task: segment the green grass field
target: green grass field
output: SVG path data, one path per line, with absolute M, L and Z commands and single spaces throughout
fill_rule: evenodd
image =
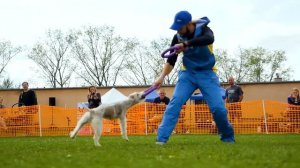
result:
M 178 167 L 182 168 L 205 167 L 236 167 L 240 168 L 245 167 L 268 167 L 273 168 L 296 167 L 300 167 L 300 135 L 240 135 L 236 136 L 237 144 L 226 144 L 219 141 L 217 135 L 173 135 L 166 146 L 159 146 L 155 145 L 155 136 L 130 136 L 130 142 L 123 141 L 119 136 L 103 136 L 101 140 L 102 147 L 94 147 L 92 137 L 77 137 L 74 141 L 66 137 L 32 137 L 10 138 L 0 138 L 0 168 L 31 168 L 35 167 L 42 168 L 73 168 L 86 167 L 90 168 L 97 167 L 113 167 L 118 168 L 122 167 L 131 168 L 159 168 L 163 167 L 174 168 Z

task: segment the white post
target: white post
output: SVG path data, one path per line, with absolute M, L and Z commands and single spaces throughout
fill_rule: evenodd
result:
M 262 100 L 263 109 L 264 117 L 264 122 L 265 126 L 266 134 L 269 134 L 268 130 L 267 121 L 267 116 L 265 108 L 265 102 L 266 101 Z
M 145 134 L 148 135 L 147 124 L 147 104 L 148 103 L 144 102 L 145 106 L 144 109 L 145 123 Z
M 41 113 L 41 109 L 39 104 L 38 108 L 39 118 L 39 126 L 40 138 L 42 135 L 42 124 Z

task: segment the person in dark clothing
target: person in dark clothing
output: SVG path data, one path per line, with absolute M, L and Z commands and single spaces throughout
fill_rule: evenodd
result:
M 242 115 L 241 104 L 237 102 L 241 102 L 243 99 L 243 91 L 239 85 L 235 84 L 234 78 L 233 77 L 229 77 L 228 81 L 230 86 L 227 88 L 225 94 L 226 98 L 226 102 L 230 104 L 227 105 L 229 117 L 231 121 L 232 122 L 236 121 L 240 122 L 242 117 Z
M 288 99 L 288 104 L 295 105 L 300 105 L 300 103 L 299 90 L 297 88 L 293 88 L 292 92 L 290 96 L 288 96 L 287 101 Z
M 23 90 L 20 94 L 18 104 L 19 108 L 21 106 L 29 106 L 36 105 L 38 104 L 36 95 L 34 91 L 29 89 L 29 87 L 28 82 L 23 82 L 22 84 Z
M 233 77 L 230 77 L 228 80 L 228 81 L 230 85 L 226 90 L 225 97 L 226 95 L 226 102 L 229 103 L 241 102 L 243 99 L 243 91 L 239 85 L 236 85 Z
M 157 127 L 158 125 L 161 121 L 163 113 L 164 112 L 167 105 L 169 104 L 170 100 L 166 95 L 166 94 L 165 90 L 161 88 L 159 91 L 159 96 L 154 99 L 153 103 L 155 103 L 158 105 L 155 105 L 156 109 L 154 113 L 150 116 L 149 117 L 148 127 L 149 133 L 156 133 L 157 131 Z
M 170 101 L 170 100 L 166 95 L 166 93 L 164 89 L 160 89 L 159 94 L 159 96 L 154 99 L 154 103 L 163 104 L 168 105 Z
M 0 115 L 0 128 L 3 127 L 6 131 L 7 129 L 7 128 L 5 120 L 1 115 L 1 112 Z M 3 104 L 3 99 L 4 98 L 0 97 L 0 108 L 5 108 L 5 106 Z
M 37 99 L 37 97 L 34 91 L 30 89 L 29 88 L 28 82 L 23 82 L 22 84 L 23 90 L 20 94 L 18 104 L 19 107 L 24 106 L 32 106 L 34 107 L 26 108 L 22 108 L 23 110 L 26 114 L 22 115 L 20 115 L 20 119 L 22 120 L 22 125 L 25 126 L 25 132 L 26 136 L 30 136 L 32 132 L 32 128 L 26 126 L 32 126 L 33 124 L 33 119 L 36 114 L 37 114 L 38 110 L 39 109 L 34 106 L 38 104 Z
M 286 116 L 288 119 L 288 121 L 292 122 L 293 127 L 295 128 L 299 128 L 300 126 L 300 125 L 296 123 L 299 123 L 300 121 L 300 103 L 299 90 L 297 88 L 293 88 L 291 93 L 290 96 L 289 95 L 287 99 L 288 103 L 288 108 Z
M 88 101 L 88 108 L 94 108 L 98 107 L 101 103 L 101 94 L 99 93 L 97 93 L 96 88 L 95 86 L 90 86 L 88 89 L 89 93 L 87 97 Z
M 5 108 L 5 106 L 3 104 L 3 99 L 4 98 L 0 97 L 0 108 Z

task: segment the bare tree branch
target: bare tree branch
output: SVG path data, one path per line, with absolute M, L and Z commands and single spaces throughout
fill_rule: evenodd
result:
M 73 72 L 76 66 L 73 65 L 68 57 L 70 53 L 71 45 L 75 38 L 70 35 L 65 35 L 59 30 L 49 30 L 46 35 L 46 39 L 42 42 L 35 44 L 32 50 L 28 56 L 31 59 L 41 68 L 41 72 L 51 86 L 51 87 L 56 88 L 57 86 L 62 87 L 66 87 L 69 83 Z
M 135 52 L 130 54 L 128 58 L 125 61 L 125 68 L 121 75 L 123 80 L 129 85 L 151 85 L 155 79 L 159 76 L 162 70 L 165 61 L 160 55 L 165 49 L 169 47 L 170 40 L 166 38 L 160 38 L 160 39 L 152 41 L 148 47 L 140 43 L 137 43 Z M 169 74 L 164 82 L 167 84 L 174 84 L 177 78 L 178 68 L 180 64 L 177 64 L 171 74 Z
M 22 48 L 20 47 L 14 47 L 11 43 L 10 41 L 0 41 L 0 77 L 2 77 L 3 73 L 4 72 L 6 67 L 9 63 L 13 57 L 14 57 L 22 51 Z
M 238 82 L 259 82 L 272 81 L 276 73 L 280 74 L 287 81 L 290 77 L 290 73 L 293 71 L 288 67 L 284 66 L 284 64 L 287 59 L 284 51 L 269 51 L 261 47 L 255 48 L 239 48 L 239 50 L 235 57 L 229 57 L 226 51 L 218 50 L 215 53 L 217 60 L 217 66 L 219 70 L 218 73 L 221 81 L 225 82 L 230 76 L 234 76 Z
M 80 78 L 90 85 L 107 86 L 116 85 L 119 77 L 119 75 L 123 68 L 124 61 L 133 48 L 129 46 L 133 45 L 127 40 L 117 35 L 116 34 L 113 27 L 108 26 L 94 27 L 90 26 L 84 28 L 76 34 L 78 38 L 73 46 L 73 50 L 74 56 L 77 61 L 80 65 L 80 69 L 76 71 L 76 72 Z

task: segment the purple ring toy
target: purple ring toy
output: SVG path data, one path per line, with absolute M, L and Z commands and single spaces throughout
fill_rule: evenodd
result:
M 144 92 L 142 96 L 145 97 L 152 92 L 158 88 L 158 86 L 157 85 L 153 85 L 146 90 Z
M 178 48 L 174 46 L 172 47 L 171 47 L 165 50 L 161 55 L 163 58 L 167 58 L 171 57 L 175 55 L 178 49 Z

